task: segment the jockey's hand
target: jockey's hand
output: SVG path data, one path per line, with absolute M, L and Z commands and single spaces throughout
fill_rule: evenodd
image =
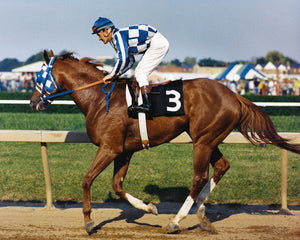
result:
M 110 74 L 106 75 L 103 79 L 104 83 L 107 84 L 111 82 L 113 78 L 114 77 Z

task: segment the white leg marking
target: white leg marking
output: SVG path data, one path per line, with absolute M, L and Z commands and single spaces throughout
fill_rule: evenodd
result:
M 142 200 L 138 199 L 127 193 L 125 194 L 127 198 L 129 203 L 134 207 L 138 209 L 144 210 L 144 211 L 155 214 L 156 216 L 158 213 L 156 207 L 152 204 L 151 203 L 147 205 L 145 203 L 144 204 Z
M 197 212 L 200 208 L 204 207 L 204 202 L 208 197 L 213 190 L 215 188 L 216 184 L 213 179 L 212 177 L 207 183 L 198 196 L 197 201 Z
M 185 201 L 181 208 L 177 214 L 172 222 L 173 223 L 176 225 L 179 225 L 179 222 L 188 215 L 189 212 L 194 202 L 194 200 L 189 196 L 188 196 Z
M 125 194 L 130 204 L 136 208 L 143 210 L 147 211 L 146 210 L 147 205 L 143 203 L 143 201 L 134 197 L 131 195 L 127 193 Z

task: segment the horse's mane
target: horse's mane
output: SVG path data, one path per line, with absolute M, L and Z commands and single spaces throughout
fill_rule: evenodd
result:
M 62 60 L 69 59 L 73 59 L 78 60 L 78 59 L 74 57 L 75 52 L 74 54 L 74 52 L 70 52 L 66 53 L 57 57 L 61 58 Z
M 103 67 L 103 64 L 97 63 L 94 58 L 85 57 L 79 60 L 78 58 L 74 57 L 75 52 L 69 52 L 59 56 L 60 59 L 65 60 L 70 60 L 79 63 L 79 65 L 78 65 L 82 70 L 87 72 L 91 72 L 91 71 L 98 74 L 105 74 L 106 72 L 106 71 L 98 69 L 97 67 Z

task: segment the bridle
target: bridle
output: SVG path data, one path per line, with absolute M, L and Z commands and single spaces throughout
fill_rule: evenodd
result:
M 43 64 L 41 68 L 40 72 L 37 73 L 36 82 L 36 90 L 40 92 L 41 96 L 40 95 L 41 100 L 45 106 L 46 107 L 50 106 L 51 102 L 52 102 L 52 98 L 50 98 L 52 92 L 53 92 L 57 89 L 59 89 L 59 91 L 63 91 L 61 87 L 59 85 L 54 77 L 52 72 L 53 64 L 56 58 L 57 57 L 52 57 L 49 62 L 48 65 Z
M 61 96 L 68 95 L 74 92 L 81 90 L 100 84 L 104 83 L 103 79 L 86 85 L 84 86 L 69 90 L 65 91 L 62 88 L 58 83 L 53 75 L 52 71 L 54 62 L 56 59 L 56 57 L 51 57 L 47 66 L 45 63 L 41 68 L 41 71 L 37 73 L 36 82 L 36 90 L 41 93 L 40 99 L 45 107 L 48 108 L 51 104 L 54 99 Z M 116 84 L 116 79 L 113 83 L 109 92 L 106 92 L 104 88 L 108 85 L 106 84 L 105 83 L 102 87 L 102 92 L 106 94 L 107 106 L 107 113 L 108 111 L 109 98 Z M 52 94 L 57 89 L 59 90 L 58 93 Z

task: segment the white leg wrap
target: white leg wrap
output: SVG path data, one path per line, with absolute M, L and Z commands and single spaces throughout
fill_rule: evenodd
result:
M 194 202 L 194 200 L 189 196 L 188 196 L 181 208 L 177 214 L 172 222 L 176 225 L 179 225 L 179 222 L 188 215 L 189 212 Z
M 127 193 L 125 194 L 127 198 L 129 203 L 134 207 L 138 209 L 144 210 L 144 211 L 148 212 L 149 210 L 148 204 L 147 206 L 144 202 L 143 204 L 143 201 L 134 197 Z
M 213 179 L 212 177 L 207 183 L 198 196 L 197 201 L 197 211 L 202 207 L 204 207 L 204 202 L 208 197 L 213 190 L 215 188 L 216 184 Z
M 147 114 L 139 112 L 141 113 L 138 113 L 139 124 L 140 134 L 142 142 L 142 145 L 144 149 L 148 149 L 149 147 L 149 140 L 147 131 L 146 116 L 146 115 Z M 138 104 L 140 105 L 143 103 Z

